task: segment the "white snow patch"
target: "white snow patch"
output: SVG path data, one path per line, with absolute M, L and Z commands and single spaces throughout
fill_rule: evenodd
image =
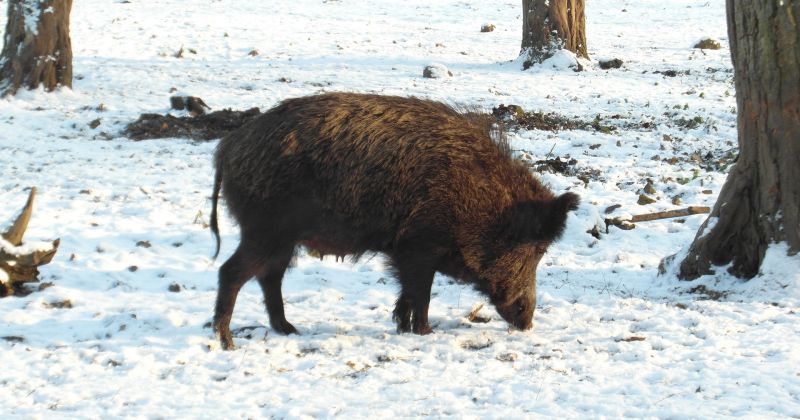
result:
M 576 54 L 566 49 L 559 49 L 549 58 L 541 63 L 542 67 L 560 70 L 566 70 L 576 68 L 578 64 Z
M 800 307 L 800 255 L 790 256 L 788 245 L 783 242 L 773 244 L 768 248 L 761 266 L 758 276 L 742 284 L 736 291 L 746 291 L 751 294 L 757 296 L 771 295 L 776 301 L 786 301 L 790 299 L 794 301 L 793 306 Z
M 701 231 L 698 237 L 698 239 L 702 238 L 706 236 L 713 231 L 714 228 L 720 219 L 716 216 L 709 216 L 705 225 L 701 227 Z
M 53 245 L 52 242 L 35 241 L 27 241 L 19 246 L 15 246 L 1 237 L 0 238 L 0 248 L 6 253 L 10 255 L 17 256 L 28 254 L 35 252 L 48 251 L 53 249 Z
M 34 35 L 34 36 L 38 34 L 38 25 L 41 12 L 41 4 L 39 0 L 21 0 L 17 6 L 22 8 L 24 21 L 25 31 Z

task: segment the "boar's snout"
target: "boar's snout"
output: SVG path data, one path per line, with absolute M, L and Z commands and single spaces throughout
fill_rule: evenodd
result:
M 501 306 L 497 306 L 497 310 L 503 319 L 515 328 L 521 330 L 528 330 L 532 328 L 532 319 L 535 306 L 535 301 L 532 302 L 527 299 L 521 298 L 508 305 Z

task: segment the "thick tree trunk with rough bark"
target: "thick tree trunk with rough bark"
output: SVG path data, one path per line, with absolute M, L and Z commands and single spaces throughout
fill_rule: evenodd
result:
M 523 30 L 520 54 L 526 57 L 522 68 L 526 69 L 549 58 L 559 49 L 566 49 L 573 52 L 579 57 L 588 58 L 586 43 L 585 18 L 585 0 L 522 0 L 523 14 Z
M 0 96 L 13 95 L 22 87 L 33 89 L 43 85 L 46 90 L 51 91 L 59 85 L 72 87 L 72 54 L 69 33 L 69 17 L 73 0 L 8 0 L 8 18 L 4 39 L 4 45 L 0 58 Z
M 701 227 L 686 257 L 680 264 L 679 278 L 692 279 L 713 272 L 715 266 L 731 264 L 729 272 L 739 277 L 751 278 L 758 273 L 767 248 L 771 243 L 785 241 L 792 255 L 800 250 L 800 27 L 800 0 L 727 0 L 728 29 L 735 75 L 738 116 L 739 159 L 731 171 L 710 216 Z

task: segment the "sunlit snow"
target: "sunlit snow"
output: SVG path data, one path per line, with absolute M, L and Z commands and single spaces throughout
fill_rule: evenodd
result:
M 800 257 L 787 257 L 784 244 L 771 247 L 759 277 L 744 283 L 724 271 L 688 283 L 657 274 L 661 258 L 686 250 L 706 217 L 701 215 L 639 223 L 634 230 L 606 229 L 602 219 L 715 203 L 727 169 L 712 166 L 736 150 L 735 92 L 723 0 L 623 1 L 587 1 L 587 44 L 592 63 L 580 72 L 546 65 L 520 71 L 521 7 L 518 1 L 453 0 L 136 1 L 74 1 L 71 20 L 74 72 L 73 90 L 24 91 L 0 101 L 0 221 L 8 222 L 24 203 L 29 185 L 39 190 L 26 238 L 33 242 L 62 238 L 56 259 L 41 268 L 41 279 L 54 285 L 25 297 L 0 298 L 1 418 L 328 418 L 452 417 L 457 418 L 648 418 L 800 417 Z M 172 89 L 201 97 L 214 109 L 269 108 L 283 99 L 325 91 L 351 91 L 420 96 L 488 109 L 503 104 L 597 123 L 598 129 L 511 132 L 509 141 L 518 155 L 533 162 L 547 158 L 576 159 L 568 173 L 542 172 L 541 177 L 555 192 L 574 191 L 583 197 L 581 207 L 569 217 L 565 237 L 550 248 L 538 271 L 538 304 L 532 331 L 511 331 L 484 296 L 437 274 L 429 313 L 434 335 L 398 335 L 390 317 L 398 290 L 381 256 L 364 256 L 357 264 L 299 255 L 283 286 L 287 317 L 302 335 L 284 337 L 270 330 L 258 284 L 250 281 L 240 293 L 232 322 L 238 351 L 221 352 L 209 327 L 216 295 L 216 271 L 237 245 L 238 229 L 222 211 L 222 256 L 213 261 L 214 242 L 207 227 L 213 174 L 211 158 L 216 143 L 173 139 L 134 142 L 118 134 L 142 113 L 167 113 Z M 454 76 L 435 79 L 422 78 L 424 66 L 441 62 Z M 703 36 L 721 40 L 722 50 L 695 50 L 692 43 Z M 655 204 L 636 204 L 649 179 L 655 189 Z M 480 313 L 489 323 L 471 323 L 465 318 L 476 303 L 487 303 Z M 598 58 L 621 58 L 623 68 L 603 71 L 596 64 Z M 493 32 L 479 32 L 487 21 L 497 27 Z

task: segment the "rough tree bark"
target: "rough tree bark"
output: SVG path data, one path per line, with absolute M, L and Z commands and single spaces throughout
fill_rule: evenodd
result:
M 692 279 L 714 272 L 714 266 L 731 264 L 729 272 L 741 278 L 751 278 L 757 275 L 769 243 L 786 241 L 791 255 L 800 251 L 800 30 L 800 0 L 765 1 L 761 0 L 727 0 L 728 31 L 734 68 L 738 111 L 738 139 L 740 154 L 737 163 L 731 170 L 710 216 L 700 228 L 687 256 L 680 264 L 679 278 Z
M 73 0 L 8 0 L 8 18 L 4 38 L 4 45 L 0 58 L 0 96 L 14 95 L 20 87 L 34 89 L 41 85 L 49 92 L 59 85 L 72 87 L 72 54 L 69 33 L 69 17 Z
M 523 30 L 520 54 L 526 56 L 522 69 L 526 69 L 535 64 L 540 63 L 549 58 L 559 49 L 566 49 L 573 52 L 579 57 L 588 58 L 586 43 L 585 18 L 585 0 L 522 0 L 523 14 Z

